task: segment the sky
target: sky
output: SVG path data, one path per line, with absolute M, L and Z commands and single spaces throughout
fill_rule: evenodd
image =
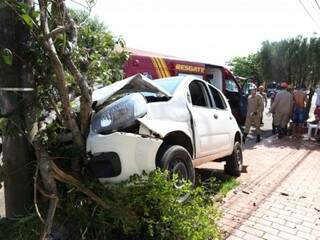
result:
M 315 36 L 320 36 L 320 9 L 316 4 L 316 0 L 196 0 L 98 0 L 92 11 L 92 15 L 97 17 L 107 25 L 109 30 L 115 35 L 123 37 L 128 47 L 155 52 L 178 57 L 194 61 L 225 65 L 227 61 L 236 56 L 244 56 L 257 51 L 261 47 L 261 43 L 266 40 L 275 41 L 300 35 L 308 37 Z M 305 6 L 311 17 L 307 13 L 301 4 Z

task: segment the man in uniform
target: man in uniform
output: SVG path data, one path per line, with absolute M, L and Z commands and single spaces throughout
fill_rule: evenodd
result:
M 277 94 L 271 106 L 270 111 L 273 115 L 274 119 L 273 120 L 279 139 L 286 135 L 286 133 L 287 125 L 289 121 L 292 114 L 293 106 L 293 98 L 291 93 L 287 91 L 288 84 L 284 82 L 282 83 L 281 84 L 281 89 Z
M 261 96 L 264 103 L 264 106 L 267 107 L 267 95 L 264 91 L 264 86 L 262 85 L 260 85 L 258 89 L 259 90 L 258 94 Z M 261 125 L 265 124 L 263 122 L 263 114 L 264 108 L 262 109 L 261 118 Z
M 260 142 L 261 138 L 261 132 L 260 128 L 261 114 L 264 108 L 263 101 L 261 96 L 257 95 L 257 91 L 256 87 L 255 87 L 251 89 L 251 93 L 248 98 L 248 103 L 246 119 L 245 124 L 245 128 L 243 136 L 243 141 L 244 143 L 252 125 L 254 125 L 256 129 L 257 138 L 256 139 L 257 142 Z

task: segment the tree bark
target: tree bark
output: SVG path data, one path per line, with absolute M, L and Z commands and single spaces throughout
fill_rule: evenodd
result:
M 11 115 L 3 133 L 3 148 L 4 178 L 5 202 L 6 216 L 9 217 L 26 214 L 32 205 L 32 194 L 33 190 L 32 179 L 32 164 L 34 157 L 28 139 L 28 130 L 32 129 L 35 121 L 34 92 L 12 91 L 7 91 L 3 89 L 0 92 L 0 102 L 1 114 Z M 0 88 L 32 88 L 34 84 L 32 69 L 27 58 L 26 50 L 30 41 L 30 33 L 26 26 L 20 21 L 14 11 L 1 2 L 0 7 L 0 51 L 7 48 L 13 53 L 13 60 L 12 65 L 7 65 L 0 59 Z M 29 0 L 23 1 L 32 7 L 33 1 Z
M 34 143 L 39 168 L 42 181 L 46 191 L 46 194 L 50 195 L 49 206 L 44 226 L 40 239 L 45 240 L 49 239 L 49 236 L 51 233 L 53 222 L 53 220 L 58 202 L 59 201 L 58 197 L 57 188 L 52 168 L 52 163 L 45 147 L 41 142 L 41 137 L 39 137 Z

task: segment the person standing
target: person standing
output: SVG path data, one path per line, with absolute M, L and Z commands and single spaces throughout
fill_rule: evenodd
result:
M 264 86 L 262 85 L 260 85 L 258 89 L 259 91 L 258 93 L 261 97 L 264 103 L 264 107 L 267 107 L 267 95 L 264 91 Z M 265 124 L 263 122 L 263 115 L 264 109 L 263 107 L 261 114 L 261 119 L 260 123 L 261 125 Z
M 270 111 L 273 115 L 273 122 L 279 138 L 281 138 L 286 135 L 286 133 L 287 125 L 289 121 L 292 114 L 293 104 L 293 98 L 291 93 L 287 91 L 288 84 L 284 82 L 280 85 L 281 89 L 277 94 L 271 106 Z
M 260 142 L 261 140 L 261 132 L 260 128 L 261 114 L 263 110 L 264 106 L 263 105 L 262 97 L 257 94 L 257 90 L 256 87 L 252 89 L 251 88 L 251 93 L 248 98 L 248 103 L 246 119 L 245 124 L 245 128 L 243 136 L 243 141 L 244 143 L 252 125 L 254 125 L 256 129 L 257 139 L 256 137 L 256 142 Z
M 319 125 L 320 123 L 320 83 L 317 87 L 316 91 L 315 91 L 317 95 L 316 96 L 316 104 L 314 112 L 315 118 L 315 119 Z M 320 137 L 315 136 L 317 137 L 317 141 L 320 142 Z
M 304 91 L 305 87 L 302 85 L 300 85 L 293 93 L 293 100 L 294 104 L 293 113 L 293 121 L 294 123 L 293 132 L 295 136 L 300 136 L 302 135 L 302 131 L 303 125 L 305 118 L 305 109 L 307 101 L 308 100 L 307 97 L 306 93 Z
M 316 89 L 315 91 L 317 95 L 316 96 L 316 107 L 320 107 L 320 84 L 319 84 Z
M 271 104 L 272 105 L 278 91 L 278 86 L 277 88 L 272 90 L 270 98 Z
M 271 92 L 270 101 L 270 105 L 271 107 L 273 103 L 277 93 L 279 89 L 279 88 L 278 84 L 275 89 Z M 276 129 L 274 123 L 274 121 L 273 121 L 272 122 L 272 133 L 275 134 L 276 134 Z M 274 113 L 273 115 L 272 113 L 273 120 L 274 120 Z

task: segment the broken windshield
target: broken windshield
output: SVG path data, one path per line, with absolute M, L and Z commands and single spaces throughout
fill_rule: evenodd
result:
M 172 95 L 175 91 L 181 82 L 182 78 L 180 77 L 171 77 L 169 78 L 165 78 L 152 81 L 154 83 L 158 86 L 164 89 Z

